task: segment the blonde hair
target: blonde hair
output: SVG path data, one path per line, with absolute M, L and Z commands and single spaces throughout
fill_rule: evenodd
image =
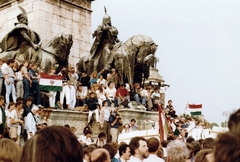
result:
M 6 162 L 4 161 L 11 162 L 19 162 L 21 157 L 22 152 L 20 147 L 13 141 L 9 139 L 4 138 L 0 140 L 0 162 Z
M 97 71 L 93 71 L 90 76 L 93 78 L 97 78 L 97 73 L 98 75 Z

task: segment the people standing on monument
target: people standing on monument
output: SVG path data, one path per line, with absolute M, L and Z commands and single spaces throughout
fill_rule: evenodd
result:
M 19 67 L 19 71 L 15 73 L 16 79 L 16 86 L 17 98 L 21 97 L 22 98 L 23 98 L 24 92 L 23 77 L 22 73 L 20 69 L 21 69 L 23 65 L 22 63 Z M 16 60 L 15 61 L 16 63 Z
M 60 93 L 60 100 L 61 108 L 63 108 L 64 96 L 66 99 L 67 110 L 68 109 L 70 109 L 70 93 L 69 78 L 67 72 L 67 70 L 66 69 L 62 69 L 61 71 L 62 79 L 62 91 Z
M 69 83 L 69 87 L 70 97 L 70 101 L 69 106 L 70 104 L 70 108 L 72 111 L 75 107 L 76 103 L 76 87 L 75 89 L 76 82 L 78 78 L 77 74 L 76 76 L 75 74 L 75 70 L 71 68 L 70 67 L 68 71 Z
M 17 16 L 18 23 L 15 23 L 15 27 L 4 37 L 1 43 L 3 52 L 7 52 L 12 51 L 13 56 L 10 57 L 14 58 L 16 55 L 20 54 L 24 54 L 24 56 L 20 59 L 25 60 L 31 60 L 31 62 L 36 62 L 38 57 L 37 52 L 37 51 L 41 45 L 40 38 L 40 36 L 35 32 L 28 27 L 28 20 L 26 12 L 22 7 L 19 8 L 23 11 Z M 29 59 L 26 59 L 28 55 Z M 14 52 L 15 50 L 15 54 Z
M 5 80 L 6 93 L 5 97 L 6 101 L 6 104 L 8 104 L 10 100 L 10 93 L 12 96 L 13 102 L 16 102 L 16 93 L 14 84 L 15 78 L 15 77 L 12 67 L 14 63 L 14 60 L 10 59 L 9 59 L 7 63 L 8 66 L 7 66 L 3 72 Z
M 35 98 L 34 103 L 36 105 L 40 105 L 41 103 L 41 96 L 39 84 L 40 76 L 38 72 L 38 65 L 35 63 L 31 63 L 31 66 L 29 70 L 31 81 L 32 79 L 32 91 L 30 93 L 33 98 Z
M 79 77 L 79 81 L 82 86 L 84 91 L 88 91 L 89 86 L 90 78 L 87 74 L 86 71 L 83 70 L 81 73 L 81 76 Z
M 24 93 L 23 96 L 25 102 L 26 102 L 26 98 L 30 95 L 30 93 L 32 86 L 32 81 L 30 77 L 30 73 L 28 71 L 28 67 L 29 63 L 28 60 L 24 60 L 22 64 L 23 64 L 22 68 L 19 70 L 22 72 L 23 80 Z
M 57 91 L 49 91 L 49 93 L 51 96 L 49 98 L 49 107 L 51 108 L 55 108 L 56 97 Z M 56 74 L 56 67 L 52 66 L 54 67 L 51 67 L 49 74 L 49 75 L 56 76 L 55 72 Z

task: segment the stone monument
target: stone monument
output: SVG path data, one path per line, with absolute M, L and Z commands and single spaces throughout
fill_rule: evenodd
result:
M 91 46 L 90 42 L 91 28 L 91 12 L 92 14 L 91 5 L 91 0 L 77 0 L 79 1 L 71 0 L 2 0 L 0 3 L 0 15 L 2 15 L 0 21 L 0 40 L 9 32 L 9 29 L 12 29 L 17 21 L 16 16 L 23 12 L 19 9 L 19 5 L 26 10 L 28 17 L 28 21 L 29 27 L 41 36 L 42 44 L 43 47 L 47 45 L 48 42 L 59 33 L 72 34 L 73 36 L 73 43 L 70 54 L 69 59 L 69 64 L 75 65 L 80 57 L 89 53 Z

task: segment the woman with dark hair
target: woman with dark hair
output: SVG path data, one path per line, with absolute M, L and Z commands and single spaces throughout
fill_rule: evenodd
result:
M 48 162 L 46 161 L 53 162 L 83 162 L 83 150 L 75 135 L 68 128 L 60 126 L 52 126 L 42 129 L 38 132 L 28 141 L 26 143 L 23 149 L 22 157 L 21 158 L 21 162 L 26 162 L 30 161 L 35 162 Z

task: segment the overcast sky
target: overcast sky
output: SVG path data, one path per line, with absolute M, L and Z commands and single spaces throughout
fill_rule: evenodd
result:
M 223 111 L 240 108 L 240 0 L 234 0 L 229 1 L 223 0 L 203 0 L 199 1 L 185 0 L 175 0 L 171 1 L 167 0 L 97 0 L 92 2 L 92 32 L 101 24 L 104 13 L 103 5 L 107 6 L 107 11 L 112 19 L 112 25 L 118 29 L 120 41 L 125 41 L 132 36 L 138 34 L 150 35 L 159 46 L 156 55 L 160 60 L 157 66 L 161 75 L 164 77 L 166 83 L 171 85 L 167 92 L 166 100 L 172 99 L 175 108 L 178 114 L 182 114 L 185 107 L 188 102 L 195 103 L 203 103 L 203 114 L 208 121 L 220 123 L 226 119 L 222 114 Z

